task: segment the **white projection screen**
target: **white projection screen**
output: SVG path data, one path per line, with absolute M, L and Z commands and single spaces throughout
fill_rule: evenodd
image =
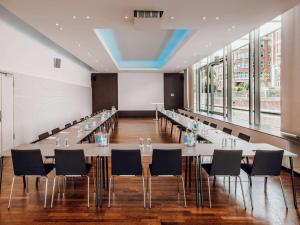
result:
M 122 111 L 136 111 L 151 110 L 155 110 L 155 106 L 151 103 L 164 103 L 164 86 L 163 73 L 147 72 L 120 72 L 118 75 L 118 109 Z

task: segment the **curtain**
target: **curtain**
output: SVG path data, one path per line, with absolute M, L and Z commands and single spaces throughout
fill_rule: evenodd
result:
M 300 4 L 282 15 L 282 47 L 281 70 L 281 130 L 284 132 L 295 135 L 300 136 Z

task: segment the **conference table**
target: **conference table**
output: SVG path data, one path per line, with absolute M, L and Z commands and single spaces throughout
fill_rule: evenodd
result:
M 15 149 L 23 150 L 32 149 L 40 149 L 43 156 L 45 157 L 54 156 L 54 149 L 66 149 L 70 150 L 75 149 L 83 149 L 86 157 L 91 157 L 96 158 L 96 173 L 95 177 L 96 181 L 96 193 L 95 206 L 98 207 L 103 205 L 104 165 L 104 160 L 111 156 L 111 149 L 122 149 L 126 150 L 135 149 L 140 149 L 142 157 L 151 157 L 152 155 L 153 149 L 163 149 L 167 150 L 172 149 L 182 149 L 182 157 L 195 157 L 196 203 L 197 207 L 204 207 L 201 170 L 202 157 L 212 157 L 215 149 L 230 150 L 235 149 L 243 151 L 243 157 L 252 157 L 255 155 L 255 151 L 264 150 L 280 150 L 279 148 L 265 143 L 249 143 L 242 140 L 236 139 L 236 146 L 225 146 L 222 144 L 224 137 L 234 138 L 217 129 L 212 128 L 201 123 L 201 127 L 198 131 L 194 131 L 206 141 L 197 142 L 195 146 L 187 146 L 183 144 L 165 143 L 153 143 L 150 145 L 145 145 L 141 146 L 137 143 L 127 144 L 123 143 L 117 144 L 110 144 L 107 146 L 100 146 L 95 143 L 84 143 L 83 140 L 90 135 L 101 126 L 112 120 L 114 121 L 117 116 L 117 111 L 113 112 L 109 111 L 107 116 L 104 120 L 100 113 L 89 119 L 93 122 L 93 127 L 89 130 L 84 130 L 85 121 L 81 122 L 54 135 L 33 144 L 26 144 L 15 147 Z M 192 119 L 170 111 L 160 110 L 160 115 L 167 118 L 174 123 L 184 127 L 190 129 L 193 121 Z M 297 155 L 288 151 L 284 150 L 284 156 L 290 159 L 292 185 L 293 190 L 294 206 L 297 207 L 294 172 L 293 171 L 293 158 L 298 156 Z M 61 141 L 68 137 L 68 146 L 65 146 L 63 142 L 57 147 L 57 141 L 58 137 Z M 3 152 L 1 158 L 11 156 L 10 150 Z M 2 170 L 2 165 L 0 169 Z
M 200 125 L 198 129 L 193 129 L 193 123 L 195 123 L 195 120 L 170 110 L 160 110 L 159 112 L 161 117 L 165 117 L 174 124 L 183 127 L 187 130 L 189 130 L 202 139 L 201 143 L 196 143 L 195 147 L 189 147 L 196 153 L 195 155 L 197 159 L 196 162 L 196 195 L 197 207 L 201 202 L 201 206 L 203 206 L 203 200 L 202 179 L 200 171 L 201 167 L 202 157 L 212 157 L 215 149 L 222 150 L 243 150 L 243 157 L 253 157 L 256 151 L 263 150 L 267 150 L 271 151 L 278 150 L 284 150 L 284 157 L 289 158 L 290 168 L 290 172 L 292 185 L 293 199 L 295 208 L 297 208 L 297 201 L 295 183 L 294 169 L 293 164 L 293 160 L 297 155 L 289 151 L 274 146 L 266 143 L 251 143 L 238 138 L 232 135 L 230 135 L 216 128 L 213 128 L 198 121 Z M 223 144 L 226 138 L 227 144 Z

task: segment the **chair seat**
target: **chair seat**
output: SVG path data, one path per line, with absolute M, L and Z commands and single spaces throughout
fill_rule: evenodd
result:
M 249 164 L 241 164 L 241 169 L 247 173 L 249 176 L 252 172 L 253 166 Z
M 92 168 L 92 164 L 86 163 L 86 168 L 87 174 L 86 175 L 89 173 Z
M 212 165 L 211 163 L 204 163 L 206 164 L 202 164 L 203 169 L 208 173 L 206 174 L 210 174 L 211 173 Z
M 55 164 L 44 164 L 44 166 L 46 174 L 47 175 L 55 168 Z

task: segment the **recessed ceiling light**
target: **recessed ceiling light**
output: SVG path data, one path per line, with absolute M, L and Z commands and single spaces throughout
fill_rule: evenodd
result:
M 78 45 L 76 46 L 81 47 L 80 43 L 78 42 L 75 43 Z
M 126 20 L 130 17 L 127 16 L 125 16 L 124 19 Z
M 59 24 L 57 23 L 54 25 L 59 26 Z
M 59 30 L 63 30 L 63 27 L 60 27 Z
M 88 56 L 92 56 L 93 55 L 89 52 L 88 51 Z
M 220 16 L 219 18 L 218 16 L 214 19 L 219 20 L 220 20 Z
M 231 30 L 231 28 L 228 28 L 228 32 L 232 31 Z
M 176 18 L 173 16 L 171 16 L 170 19 L 173 20 Z
M 92 18 L 89 16 L 84 17 L 87 19 L 88 19 Z
M 230 28 L 235 29 L 236 27 L 234 25 Z
M 76 19 L 77 19 L 77 17 L 75 15 L 71 18 Z
M 204 16 L 203 15 L 202 20 L 206 20 L 206 16 Z

